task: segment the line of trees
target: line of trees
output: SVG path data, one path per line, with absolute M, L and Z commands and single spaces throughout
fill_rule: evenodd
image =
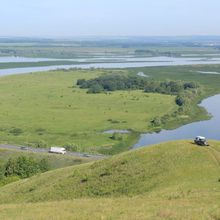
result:
M 111 91 L 122 90 L 133 90 L 138 89 L 143 90 L 147 93 L 159 93 L 163 94 L 176 95 L 176 105 L 182 106 L 190 102 L 197 96 L 199 89 L 199 85 L 194 82 L 172 81 L 168 81 L 162 82 L 137 76 L 117 75 L 104 75 L 91 80 L 80 79 L 76 82 L 78 86 L 83 89 L 88 89 L 87 92 L 90 93 L 99 93 Z
M 100 93 L 104 91 L 110 91 L 123 90 L 140 89 L 144 89 L 145 85 L 147 81 L 144 78 L 133 76 L 130 77 L 125 75 L 105 75 L 94 79 L 87 80 L 83 79 L 79 79 L 77 82 L 77 85 L 81 87 L 79 88 L 86 88 L 88 89 L 88 93 Z

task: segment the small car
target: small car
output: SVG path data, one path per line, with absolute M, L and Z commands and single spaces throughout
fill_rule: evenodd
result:
M 20 149 L 23 150 L 28 150 L 28 147 L 24 146 L 21 146 Z
M 194 139 L 194 143 L 201 146 L 208 146 L 208 143 L 205 137 L 199 136 L 198 136 Z

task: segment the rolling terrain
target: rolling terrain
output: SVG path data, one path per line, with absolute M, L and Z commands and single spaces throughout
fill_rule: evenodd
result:
M 219 219 L 220 215 L 219 211 L 220 205 L 220 142 L 211 141 L 209 147 L 199 147 L 188 141 L 173 142 L 165 143 L 117 155 L 107 159 L 77 166 L 65 168 L 47 172 L 27 179 L 12 183 L 0 188 L 0 204 L 1 216 L 7 219 L 12 218 L 17 215 L 22 219 L 34 219 L 30 217 L 35 215 L 35 219 L 49 218 L 58 219 L 125 219 L 129 218 L 138 219 Z M 62 211 L 59 215 L 57 211 L 51 212 L 58 205 Z

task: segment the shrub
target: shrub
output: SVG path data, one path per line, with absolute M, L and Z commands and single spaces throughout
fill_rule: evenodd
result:
M 63 147 L 68 151 L 78 151 L 78 146 L 75 144 L 67 143 L 69 144 L 64 144 Z
M 157 127 L 161 125 L 161 119 L 159 117 L 155 117 L 155 118 L 151 120 L 151 122 L 152 126 Z
M 101 85 L 97 84 L 95 84 L 91 85 L 92 86 L 88 89 L 87 93 L 100 93 L 104 91 L 103 87 Z
M 48 146 L 46 142 L 42 140 L 40 140 L 38 141 L 33 143 L 29 143 L 26 145 L 36 148 L 47 148 L 47 146 Z
M 113 133 L 111 137 L 109 137 L 113 140 L 122 140 L 123 138 L 122 134 L 117 133 Z
M 9 132 L 14 135 L 17 136 L 23 133 L 23 130 L 19 128 L 14 128 L 9 131 Z
M 182 106 L 185 104 L 185 100 L 183 96 L 179 95 L 175 98 L 177 99 L 175 100 L 177 105 Z
M 45 159 L 38 161 L 32 158 L 32 157 L 21 156 L 17 158 L 9 158 L 4 167 L 4 175 L 5 177 L 14 176 L 18 176 L 22 178 L 26 178 L 32 176 L 37 173 L 42 172 L 49 170 L 49 165 L 47 160 Z

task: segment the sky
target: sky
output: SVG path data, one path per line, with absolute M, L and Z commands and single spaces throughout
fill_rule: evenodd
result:
M 220 0 L 0 0 L 0 36 L 47 37 L 66 37 L 89 36 L 174 36 L 197 35 L 220 35 L 220 17 L 219 13 L 220 7 Z

